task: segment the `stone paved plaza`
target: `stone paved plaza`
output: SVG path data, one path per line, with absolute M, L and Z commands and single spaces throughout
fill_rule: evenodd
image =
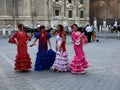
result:
M 90 65 L 91 66 L 87 69 L 86 74 L 82 75 L 73 75 L 73 74 L 69 72 L 63 73 L 55 72 L 50 70 L 46 70 L 39 72 L 34 71 L 34 64 L 36 56 L 37 50 L 37 45 L 33 47 L 28 47 L 28 50 L 31 57 L 32 58 L 33 66 L 32 70 L 29 72 L 22 73 L 20 72 L 16 72 L 13 70 L 14 66 L 14 61 L 16 53 L 16 46 L 8 43 L 8 39 L 7 38 L 3 39 L 1 37 L 0 42 L 0 90 L 120 90 L 120 40 L 114 39 L 100 39 L 100 42 L 93 42 L 84 47 L 84 52 L 85 50 L 86 57 Z M 73 44 L 72 44 L 70 36 L 67 36 L 67 49 L 70 61 L 74 55 Z M 54 49 L 55 45 L 55 40 L 54 36 L 51 40 L 53 49 Z M 33 39 L 32 41 L 28 44 L 32 43 Z

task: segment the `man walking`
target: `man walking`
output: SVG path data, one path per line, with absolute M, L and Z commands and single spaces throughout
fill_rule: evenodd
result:
M 88 42 L 91 42 L 91 38 L 93 29 L 90 25 L 87 25 L 86 29 L 87 33 L 87 36 Z

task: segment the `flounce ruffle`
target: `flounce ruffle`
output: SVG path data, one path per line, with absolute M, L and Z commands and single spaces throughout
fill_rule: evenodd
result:
M 46 69 L 50 69 L 50 68 L 53 64 L 55 60 L 56 53 L 52 50 L 51 49 L 49 50 L 44 54 L 39 52 L 38 51 L 36 60 L 35 65 L 35 71 L 40 71 Z
M 86 69 L 84 68 L 88 68 L 89 67 L 88 63 L 85 58 L 85 56 L 84 56 L 80 58 L 79 56 L 75 56 L 73 59 L 71 64 L 70 65 L 70 69 L 72 73 L 77 73 L 82 72 Z
M 31 60 L 31 59 L 28 54 L 26 55 L 17 55 L 16 57 L 15 64 L 15 68 L 13 69 L 17 70 L 21 70 L 19 71 L 24 70 L 29 70 L 31 68 L 31 64 L 32 64 L 30 60 Z
M 69 69 L 68 57 L 66 56 L 68 56 L 66 52 L 63 53 L 63 54 L 59 52 L 56 53 L 56 58 L 54 63 L 51 68 L 52 70 L 64 72 L 68 71 Z

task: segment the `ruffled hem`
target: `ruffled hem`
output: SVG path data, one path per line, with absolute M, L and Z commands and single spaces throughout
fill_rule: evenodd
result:
M 41 71 L 45 69 L 51 69 L 49 68 L 53 65 L 54 61 L 49 60 L 49 61 L 40 62 L 36 62 L 35 65 L 35 71 Z
M 50 69 L 51 65 L 49 65 L 47 66 L 38 64 L 38 66 L 36 63 L 35 68 L 34 70 L 37 71 L 41 71 L 46 69 Z
M 53 64 L 55 60 L 55 56 L 53 57 L 46 56 L 42 57 L 37 56 L 35 63 L 36 64 L 47 64 L 52 63 Z
M 63 64 L 58 63 L 54 63 L 53 66 L 60 68 L 69 68 L 69 63 Z
M 31 59 L 28 53 L 23 53 L 21 54 L 17 54 L 16 56 L 16 60 L 27 60 L 25 59 L 30 60 L 31 60 Z
M 82 58 L 75 60 L 77 59 L 72 60 L 72 63 L 70 65 L 70 69 L 72 73 L 81 72 L 82 72 L 86 69 L 84 68 L 88 68 L 89 67 L 88 63 L 85 58 L 84 55 Z
M 18 70 L 29 70 L 31 67 L 32 69 L 31 64 L 33 64 L 29 61 L 30 62 L 22 62 L 20 63 L 16 62 L 15 64 L 15 68 L 13 69 Z
M 69 70 L 69 65 L 67 55 L 67 53 L 65 52 L 62 54 L 61 55 L 58 51 L 56 54 L 56 58 L 54 63 L 51 68 L 52 70 L 64 72 Z
M 15 68 L 13 69 L 18 70 L 27 70 L 31 68 L 31 66 L 32 62 L 30 60 L 32 59 L 28 56 L 30 55 L 19 57 L 19 55 L 16 56 L 15 65 L 14 64 Z
M 21 66 L 23 67 L 19 66 L 15 67 L 14 70 L 16 70 L 23 71 L 21 70 L 25 71 L 28 70 L 32 68 L 30 64 L 29 66 L 23 66 L 25 67 Z
M 56 66 L 52 66 L 51 68 L 53 71 L 66 72 L 71 70 L 68 68 L 61 68 Z
M 51 49 L 47 51 L 46 54 L 45 53 L 42 57 L 40 54 L 42 53 L 38 52 L 37 55 L 37 56 L 35 64 L 35 71 L 41 71 L 45 69 L 50 69 L 50 68 L 53 64 L 55 60 L 56 53 L 52 50 Z

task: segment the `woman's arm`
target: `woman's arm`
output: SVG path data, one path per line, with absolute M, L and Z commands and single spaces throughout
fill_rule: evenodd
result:
M 76 42 L 75 34 L 72 32 L 71 37 L 73 42 Z
M 56 31 L 52 31 L 54 30 L 50 31 L 51 36 L 54 36 L 55 35 L 57 31 L 55 30 Z
M 30 41 L 31 41 L 31 37 L 26 33 L 27 40 Z
M 29 46 L 31 47 L 35 45 L 37 44 L 35 44 L 37 40 L 38 40 L 40 36 L 40 32 L 36 32 L 38 33 L 35 33 L 35 39 L 31 45 Z
M 83 35 L 82 40 L 82 44 L 85 45 L 87 44 L 87 39 L 86 35 Z
M 31 41 L 31 37 L 26 33 L 26 37 L 27 39 L 26 43 L 28 44 L 29 41 Z
M 14 33 L 12 37 L 11 36 L 8 42 L 14 44 L 18 45 L 17 44 L 17 39 L 16 41 L 17 33 Z
M 64 34 L 62 32 L 62 41 L 66 41 L 66 38 Z
M 48 41 L 47 39 L 50 49 L 52 49 L 51 43 L 49 38 Z
M 35 44 L 37 40 L 37 37 L 30 46 L 31 47 L 37 44 Z

